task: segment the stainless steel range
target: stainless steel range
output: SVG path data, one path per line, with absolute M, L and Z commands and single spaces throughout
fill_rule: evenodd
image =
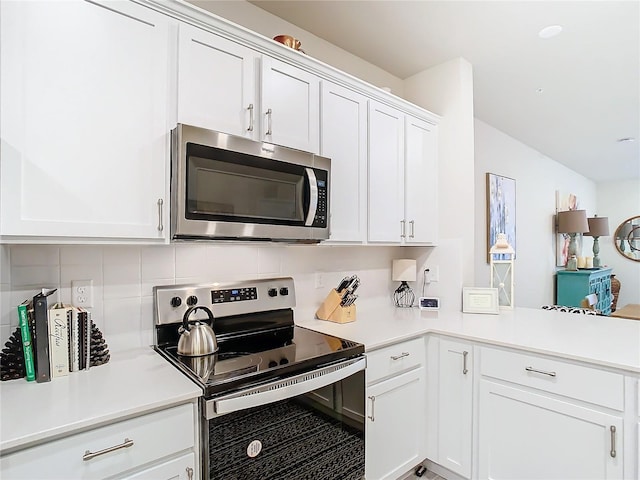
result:
M 201 406 L 201 443 L 205 448 L 202 469 L 204 478 L 229 480 L 276 479 L 361 479 L 364 475 L 364 369 L 366 365 L 363 345 L 303 328 L 294 324 L 295 288 L 293 279 L 288 277 L 237 282 L 154 287 L 155 349 L 202 388 Z M 218 351 L 205 355 L 179 354 L 178 346 L 184 325 L 188 327 L 199 323 L 212 324 Z

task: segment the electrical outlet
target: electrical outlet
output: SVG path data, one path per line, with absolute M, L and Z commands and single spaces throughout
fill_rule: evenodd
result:
M 72 302 L 73 306 L 89 308 L 93 307 L 93 280 L 77 280 L 71 282 L 72 298 Z
M 434 282 L 438 282 L 439 280 L 439 267 L 437 266 L 431 266 L 428 268 L 427 277 L 427 282 L 429 283 Z
M 324 288 L 324 281 L 323 274 L 319 272 L 316 272 L 315 275 L 315 288 L 317 289 Z

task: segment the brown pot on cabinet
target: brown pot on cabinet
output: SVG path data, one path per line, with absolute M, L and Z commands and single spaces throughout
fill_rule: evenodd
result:
M 612 301 L 611 310 L 613 313 L 616 309 L 617 302 L 621 284 L 619 280 L 615 278 L 615 273 L 610 276 L 611 285 Z

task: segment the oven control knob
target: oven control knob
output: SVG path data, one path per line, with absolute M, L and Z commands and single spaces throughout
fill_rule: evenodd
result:
M 273 368 L 279 365 L 278 364 L 276 361 L 272 360 L 268 363 L 268 366 L 269 368 Z
M 280 295 L 285 296 L 287 296 L 289 293 L 288 287 L 281 287 L 279 291 Z
M 186 301 L 189 306 L 193 306 L 197 304 L 198 302 L 198 298 L 194 295 L 192 295 L 188 297 Z
M 171 299 L 170 303 L 172 307 L 179 307 L 182 303 L 182 302 L 181 298 L 176 296 Z
M 280 365 L 285 365 L 289 363 L 289 360 L 286 358 L 282 358 L 280 361 Z
M 268 295 L 271 297 L 276 297 L 278 294 L 278 292 L 276 288 L 270 288 L 268 291 Z

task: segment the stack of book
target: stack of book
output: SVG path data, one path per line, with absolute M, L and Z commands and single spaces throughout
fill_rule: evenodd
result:
M 14 370 L 13 375 L 3 375 L 3 379 L 26 377 L 27 381 L 47 382 L 54 378 L 67 375 L 71 372 L 87 369 L 91 366 L 107 363 L 109 359 L 109 350 L 101 334 L 91 319 L 91 312 L 82 308 L 60 303 L 49 304 L 49 298 L 56 290 L 44 289 L 18 306 L 19 332 L 12 336 L 13 344 L 21 343 L 25 369 Z M 16 359 L 16 352 L 10 353 L 11 345 L 8 344 L 3 351 L 3 363 L 13 354 L 12 360 Z

